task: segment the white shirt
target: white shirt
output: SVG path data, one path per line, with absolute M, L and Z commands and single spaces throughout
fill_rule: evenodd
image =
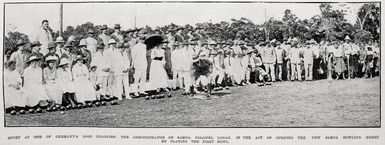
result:
M 141 42 L 138 42 L 133 48 L 131 52 L 132 57 L 133 67 L 137 69 L 147 69 L 147 59 L 146 55 L 147 55 L 146 45 Z
M 91 56 L 92 54 L 93 56 L 96 51 L 97 40 L 91 37 L 89 37 L 85 39 L 87 45 L 87 49 L 91 52 Z
M 91 66 L 97 66 L 96 72 L 98 75 L 99 76 L 108 76 L 108 72 L 103 71 L 103 69 L 110 69 L 111 67 L 111 63 L 107 55 L 106 55 L 100 51 L 96 52 L 92 59 Z

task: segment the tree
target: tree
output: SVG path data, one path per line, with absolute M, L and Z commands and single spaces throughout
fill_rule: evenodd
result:
M 284 12 L 284 17 L 282 19 L 283 25 L 283 29 L 285 36 L 283 36 L 287 38 L 289 37 L 293 37 L 294 35 L 294 29 L 293 29 L 296 24 L 298 21 L 298 17 L 294 14 L 290 11 L 292 10 L 286 9 Z
M 22 40 L 24 42 L 28 44 L 24 46 L 28 49 L 30 49 L 30 44 L 29 46 L 30 41 L 28 37 L 28 36 L 23 33 L 17 32 L 19 31 L 15 31 L 13 32 L 9 31 L 6 36 L 4 40 L 4 49 L 3 53 L 5 54 L 6 58 L 10 57 L 11 54 L 15 51 L 17 51 L 17 49 L 16 45 L 18 40 Z
M 345 11 L 332 9 L 332 5 L 326 3 L 322 3 L 319 7 L 321 12 L 321 20 L 320 25 L 319 27 L 324 34 L 326 39 L 331 41 L 344 38 L 344 34 L 342 31 L 342 26 L 346 25 L 347 24 L 347 20 L 345 18 Z
M 372 34 L 374 39 L 379 40 L 380 19 L 380 9 L 378 5 L 379 4 L 372 3 L 369 3 L 365 4 L 361 7 L 360 8 L 357 14 L 357 17 L 356 26 L 357 24 L 359 29 L 363 29 L 368 31 Z

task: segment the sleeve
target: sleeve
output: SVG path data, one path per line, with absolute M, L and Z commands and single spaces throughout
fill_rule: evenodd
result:
M 135 62 L 135 61 L 137 57 L 137 53 L 136 48 L 137 50 L 137 45 L 134 45 L 134 46 L 131 51 L 131 55 L 132 61 L 131 62 L 133 67 L 135 67 L 135 64 L 134 66 Z
M 79 73 L 78 66 L 74 66 L 72 69 L 72 75 L 73 79 L 76 79 L 78 77 Z
M 150 56 L 152 60 L 155 58 L 155 51 L 156 50 L 152 49 L 150 55 L 152 56 Z
M 171 52 L 171 59 L 172 69 L 175 65 L 176 60 L 174 59 L 176 59 L 175 56 L 175 50 Z
M 16 57 L 15 54 L 16 56 L 15 52 L 11 54 L 9 61 L 16 61 Z
M 48 80 L 48 74 L 46 70 L 47 69 L 43 69 L 43 84 L 47 84 L 46 83 Z

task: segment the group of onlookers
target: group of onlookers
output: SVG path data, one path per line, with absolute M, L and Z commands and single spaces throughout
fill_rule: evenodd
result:
M 43 20 L 40 35 L 30 44 L 31 48 L 25 47 L 25 43 L 20 40 L 16 45 L 18 50 L 13 52 L 5 64 L 4 79 L 5 107 L 11 110 L 22 110 L 30 108 L 44 108 L 58 105 L 70 105 L 74 106 L 102 100 L 130 100 L 141 95 L 147 96 L 150 90 L 157 93 L 183 88 L 183 94 L 187 94 L 214 90 L 227 89 L 231 86 L 242 86 L 258 82 L 259 86 L 268 85 L 277 81 L 309 81 L 317 79 L 337 79 L 371 77 L 378 75 L 380 64 L 379 45 L 370 41 L 363 43 L 354 41 L 347 35 L 344 40 L 330 41 L 300 40 L 294 37 L 286 38 L 281 41 L 260 39 L 256 40 L 243 39 L 238 37 L 233 40 L 215 40 L 209 36 L 204 36 L 204 29 L 199 27 L 185 31 L 183 27 L 161 31 L 158 27 L 153 31 L 145 29 L 137 29 L 129 31 L 127 35 L 123 35 L 119 24 L 114 25 L 115 33 L 107 35 L 108 26 L 104 25 L 100 28 L 101 34 L 97 36 L 95 30 L 89 29 L 87 38 L 81 38 L 78 43 L 71 35 L 66 42 L 61 36 L 54 41 L 51 34 L 48 30 L 48 21 Z M 151 45 L 146 41 L 153 36 L 162 36 L 163 42 Z

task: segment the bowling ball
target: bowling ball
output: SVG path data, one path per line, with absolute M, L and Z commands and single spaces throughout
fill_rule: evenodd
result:
M 170 94 L 166 95 L 170 98 L 173 96 Z
M 100 106 L 100 102 L 96 102 L 95 104 L 96 106 Z
M 58 107 L 52 107 L 52 111 L 57 111 Z
M 40 108 L 37 108 L 36 111 L 38 113 L 42 113 L 44 111 Z
M 26 113 L 25 110 L 20 110 L 19 113 L 21 114 L 25 114 Z
M 61 111 L 66 110 L 66 107 L 64 106 L 60 106 L 60 110 L 63 110 Z
M 152 94 L 151 99 L 155 99 L 159 96 L 156 95 L 153 95 Z
M 79 109 L 83 108 L 83 105 L 82 104 L 78 104 L 77 107 Z
M 16 115 L 16 111 L 14 110 L 13 110 L 9 113 L 12 115 Z
M 69 105 L 65 107 L 67 108 L 65 109 L 69 110 L 73 107 L 70 105 Z
M 182 95 L 186 95 L 186 92 L 182 92 Z
M 31 108 L 31 109 L 28 110 L 28 112 L 32 114 L 35 113 L 35 110 Z
M 55 106 L 56 108 L 60 108 L 60 105 L 56 104 Z
M 146 96 L 145 99 L 148 100 L 151 98 L 148 96 Z
M 93 107 L 93 104 L 92 103 L 88 103 L 87 107 L 88 106 L 89 107 Z
M 101 104 L 103 106 L 107 105 L 108 104 L 104 101 L 102 101 Z
M 47 110 L 45 111 L 51 112 L 53 110 L 51 109 L 53 108 L 49 107 L 45 109 Z

